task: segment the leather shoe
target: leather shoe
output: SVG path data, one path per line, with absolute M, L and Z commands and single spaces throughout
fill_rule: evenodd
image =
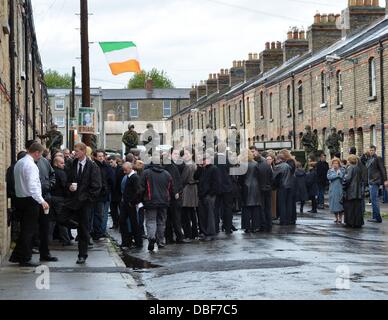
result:
M 20 263 L 20 259 L 12 255 L 11 256 L 9 260 L 9 262 L 14 263 Z
M 58 260 L 58 258 L 56 257 L 54 257 L 50 255 L 45 257 L 40 257 L 40 261 L 43 262 L 57 262 Z
M 149 240 L 148 249 L 149 251 L 153 251 L 155 246 L 156 241 L 154 240 Z
M 86 263 L 86 259 L 83 257 L 79 257 L 76 263 L 77 264 L 85 264 Z
M 232 224 L 231 230 L 235 232 L 239 230 L 233 225 Z
M 35 263 L 31 261 L 26 261 L 28 262 L 20 262 L 19 265 L 21 267 L 35 267 L 33 268 L 40 266 L 40 264 Z

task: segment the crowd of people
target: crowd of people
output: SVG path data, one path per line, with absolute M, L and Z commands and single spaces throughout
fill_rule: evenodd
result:
M 382 223 L 379 193 L 388 186 L 387 175 L 383 161 L 376 153 L 376 147 L 371 146 L 366 154 L 360 158 L 356 156 L 357 150 L 351 149 L 349 158 L 345 160 L 337 153 L 328 163 L 323 152 L 317 160 L 313 156 L 304 163 L 297 162 L 289 150 L 261 152 L 255 147 L 240 151 L 238 155 L 229 151 L 225 144 L 219 143 L 216 149 L 209 149 L 199 156 L 190 148 L 176 149 L 160 152 L 153 152 L 147 164 L 136 149 L 129 150 L 125 158 L 107 155 L 104 150 L 92 150 L 83 143 L 75 145 L 74 151 L 67 150 L 51 152 L 35 141 L 28 141 L 25 151 L 19 153 L 17 163 L 10 167 L 7 174 L 8 196 L 12 201 L 12 231 L 16 246 L 9 261 L 25 266 L 36 266 L 31 257 L 37 246 L 41 261 L 55 262 L 59 260 L 50 254 L 49 243 L 56 238 L 65 246 L 73 245 L 73 240 L 78 242 L 78 264 L 84 264 L 93 243 L 107 237 L 108 219 L 109 212 L 112 220 L 112 229 L 118 229 L 121 235 L 121 248 L 143 248 L 144 239 L 148 239 L 148 250 L 153 251 L 156 245 L 160 250 L 170 243 L 185 244 L 196 240 L 213 241 L 221 231 L 229 235 L 238 230 L 233 223 L 233 213 L 241 211 L 241 228 L 246 233 L 271 232 L 274 221 L 281 226 L 296 225 L 298 213 L 304 213 L 304 205 L 311 200 L 312 215 L 325 207 L 325 194 L 328 188 L 329 209 L 335 217 L 335 223 L 354 228 L 360 228 L 364 223 L 366 193 L 368 189 L 373 210 L 373 218 L 369 222 Z M 73 237 L 72 229 L 77 229 L 77 238 Z

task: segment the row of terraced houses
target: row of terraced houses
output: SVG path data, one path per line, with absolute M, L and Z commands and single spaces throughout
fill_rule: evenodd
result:
M 35 138 L 46 131 L 51 122 L 51 113 L 48 103 L 48 97 L 43 78 L 43 70 L 36 37 L 30 0 L 0 0 L 0 265 L 2 260 L 8 252 L 10 245 L 10 234 L 8 209 L 10 205 L 6 197 L 6 171 L 10 164 L 15 162 L 17 153 L 23 149 L 26 141 Z
M 347 156 L 350 147 L 355 146 L 361 154 L 371 143 L 377 146 L 379 154 L 384 156 L 387 166 L 388 161 L 385 156 L 388 142 L 385 133 L 387 127 L 388 111 L 384 98 L 387 94 L 388 72 L 388 25 L 387 10 L 374 0 L 349 0 L 347 8 L 340 14 L 316 14 L 312 25 L 305 31 L 294 28 L 290 29 L 284 42 L 267 42 L 264 49 L 260 54 L 250 53 L 246 61 L 234 61 L 232 68 L 220 70 L 218 74 L 210 74 L 208 79 L 193 87 L 190 94 L 190 105 L 172 117 L 172 130 L 175 134 L 175 144 L 193 138 L 196 129 L 203 129 L 210 123 L 213 128 L 222 132 L 234 124 L 240 129 L 247 129 L 245 146 L 267 141 L 291 141 L 295 150 L 302 149 L 301 138 L 306 125 L 310 125 L 319 137 L 320 149 L 327 151 L 325 141 L 333 126 L 345 137 L 342 147 L 343 156 Z

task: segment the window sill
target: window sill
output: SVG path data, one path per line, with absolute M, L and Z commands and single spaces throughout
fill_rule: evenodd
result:
M 290 114 L 289 112 L 287 115 L 287 118 L 291 118 L 292 116 L 291 112 Z
M 274 119 L 270 119 L 269 122 L 272 122 L 270 123 L 274 122 Z
M 377 101 L 377 96 L 370 96 L 372 97 L 368 97 L 368 101 L 370 102 L 375 101 Z
M 263 120 L 264 118 L 264 116 L 260 116 L 260 119 Z
M 320 106 L 320 108 L 327 108 L 327 103 L 322 103 Z
M 336 109 L 339 110 L 343 109 L 343 105 L 341 102 L 341 104 L 336 106 Z
M 299 109 L 298 114 L 303 114 L 305 112 L 302 110 L 300 110 Z

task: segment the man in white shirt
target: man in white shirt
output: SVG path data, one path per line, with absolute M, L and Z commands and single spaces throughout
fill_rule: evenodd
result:
M 20 235 L 9 262 L 18 263 L 22 266 L 29 267 L 34 267 L 39 266 L 31 261 L 32 255 L 33 237 L 38 227 L 40 207 L 42 207 L 45 212 L 48 212 L 49 206 L 42 196 L 42 190 L 39 175 L 39 170 L 35 162 L 41 158 L 44 148 L 40 143 L 33 143 L 30 147 L 26 156 L 16 163 L 14 171 L 16 202 L 16 208 L 21 212 L 20 231 Z

